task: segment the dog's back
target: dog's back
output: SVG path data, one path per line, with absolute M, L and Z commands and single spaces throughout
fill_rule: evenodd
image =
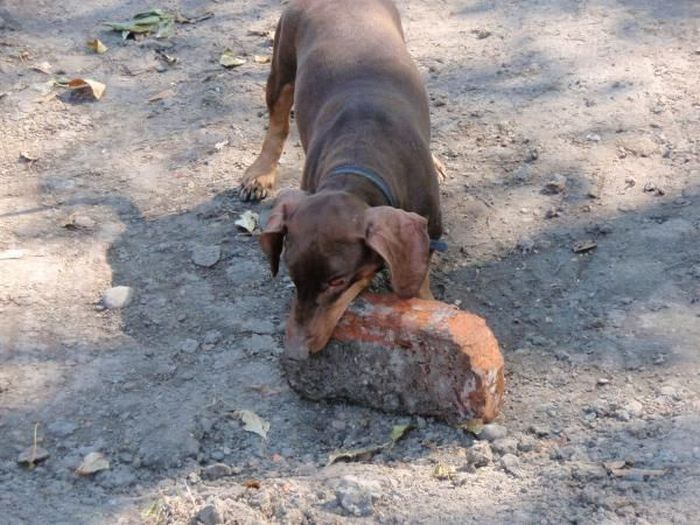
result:
M 393 3 L 387 0 L 355 0 L 349 3 L 330 0 L 302 0 L 290 4 L 280 23 L 281 45 L 293 44 L 296 73 L 295 90 L 295 114 L 306 156 L 306 162 L 301 188 L 314 192 L 327 171 L 338 165 L 359 164 L 382 175 L 390 186 L 402 208 L 428 217 L 432 236 L 440 237 L 438 190 L 430 148 L 430 125 L 427 98 L 421 77 L 406 48 L 398 12 Z M 293 34 L 285 34 L 289 27 Z

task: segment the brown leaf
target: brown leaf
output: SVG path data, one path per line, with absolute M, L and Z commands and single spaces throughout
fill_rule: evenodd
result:
M 103 54 L 107 52 L 108 48 L 98 39 L 92 39 L 87 42 L 87 47 L 97 54 Z
M 251 489 L 260 489 L 261 485 L 259 481 L 254 479 L 250 479 L 243 482 L 243 486 L 246 488 Z
M 90 95 L 95 100 L 100 100 L 102 97 L 106 89 L 105 85 L 94 80 L 88 79 L 76 78 L 67 82 L 68 87 L 75 92 L 82 94 Z
M 110 468 L 110 464 L 103 454 L 96 452 L 92 452 L 87 454 L 80 465 L 75 472 L 79 475 L 90 475 Z

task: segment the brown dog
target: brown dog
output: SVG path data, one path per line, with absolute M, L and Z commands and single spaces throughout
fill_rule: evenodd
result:
M 289 115 L 293 104 L 306 159 L 300 190 L 285 191 L 279 197 L 259 241 L 276 276 L 282 251 L 297 291 L 287 326 L 287 346 L 289 354 L 301 357 L 324 348 L 348 304 L 368 285 L 376 272 L 385 264 L 389 268 L 393 290 L 400 296 L 430 298 L 428 270 L 432 244 L 442 233 L 438 183 L 430 146 L 430 125 L 427 99 L 422 80 L 406 49 L 398 11 L 390 0 L 300 0 L 291 2 L 277 25 L 271 71 L 266 88 L 270 119 L 261 154 L 246 172 L 239 191 L 244 200 L 263 199 L 274 185 L 278 163 L 289 129 Z

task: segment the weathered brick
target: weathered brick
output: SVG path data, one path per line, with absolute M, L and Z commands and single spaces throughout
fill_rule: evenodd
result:
M 315 400 L 345 401 L 386 411 L 436 417 L 453 423 L 475 418 L 491 421 L 497 416 L 503 402 L 504 386 L 504 363 L 495 337 L 483 319 L 441 302 L 415 299 L 402 300 L 392 295 L 364 295 L 358 298 L 340 321 L 327 348 L 303 360 L 296 360 L 284 355 L 283 362 L 290 385 L 303 396 Z

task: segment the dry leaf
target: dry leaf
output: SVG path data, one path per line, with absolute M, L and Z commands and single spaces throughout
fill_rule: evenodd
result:
M 244 429 L 245 431 L 257 434 L 264 439 L 267 439 L 267 434 L 270 428 L 270 424 L 255 413 L 248 410 L 239 410 L 236 414 L 244 424 Z
M 31 69 L 42 73 L 50 76 L 52 67 L 50 63 L 49 63 L 45 61 L 40 63 L 32 65 Z
M 19 159 L 25 162 L 32 163 L 33 163 L 39 160 L 39 157 L 23 151 L 24 152 L 20 152 Z
M 250 479 L 243 482 L 243 486 L 246 488 L 251 489 L 260 489 L 261 485 L 259 481 L 254 479 Z
M 350 462 L 355 461 L 369 460 L 375 455 L 383 450 L 388 444 L 382 444 L 368 447 L 334 452 L 329 455 L 328 465 L 331 465 L 340 461 Z
M 102 97 L 106 89 L 105 85 L 94 80 L 77 78 L 70 80 L 67 84 L 70 89 L 77 93 L 84 94 L 82 93 L 88 94 L 95 100 L 100 100 Z
M 409 424 L 405 425 L 396 425 L 392 427 L 389 441 L 379 445 L 375 445 L 362 448 L 337 451 L 330 454 L 329 457 L 328 466 L 340 461 L 347 461 L 345 462 L 368 460 L 378 453 L 385 449 L 390 449 L 412 429 L 412 425 Z
M 592 250 L 597 248 L 597 243 L 592 240 L 584 240 L 575 243 L 572 249 L 574 253 L 584 253 Z
M 442 480 L 451 479 L 455 473 L 455 467 L 441 463 L 438 463 L 435 467 L 432 474 L 435 479 Z
M 463 424 L 459 425 L 459 428 L 476 436 L 480 434 L 483 429 L 484 424 L 480 418 L 470 420 Z
M 391 438 L 391 444 L 393 445 L 405 436 L 413 427 L 412 425 L 409 424 L 405 425 L 397 425 L 393 426 L 390 438 Z
M 146 35 L 154 32 L 156 38 L 167 38 L 173 35 L 175 31 L 175 16 L 171 13 L 158 9 L 153 10 L 136 14 L 130 21 L 122 22 L 109 22 L 103 23 L 116 31 L 121 32 L 123 38 L 126 39 L 133 35 Z
M 17 458 L 17 462 L 26 466 L 31 467 L 45 460 L 49 457 L 49 452 L 41 447 L 34 445 L 29 447 L 21 453 L 19 455 Z
M 254 62 L 260 64 L 267 64 L 271 62 L 271 57 L 268 55 L 255 55 L 254 58 Z
M 80 465 L 75 472 L 79 475 L 90 475 L 110 468 L 109 462 L 104 455 L 98 452 L 91 452 L 85 457 Z
M 169 89 L 164 90 L 154 95 L 148 99 L 148 102 L 154 102 L 164 100 L 172 97 L 176 95 L 176 93 L 174 90 L 169 88 Z
M 104 54 L 109 49 L 98 39 L 93 39 L 86 42 L 89 49 L 98 54 Z
M 232 68 L 240 66 L 246 63 L 246 59 L 242 57 L 235 55 L 232 50 L 226 49 L 222 54 L 219 61 L 220 65 L 226 68 Z
M 259 215 L 249 210 L 244 212 L 240 217 L 235 223 L 240 229 L 245 230 L 248 234 L 253 234 L 257 227 L 259 222 Z

